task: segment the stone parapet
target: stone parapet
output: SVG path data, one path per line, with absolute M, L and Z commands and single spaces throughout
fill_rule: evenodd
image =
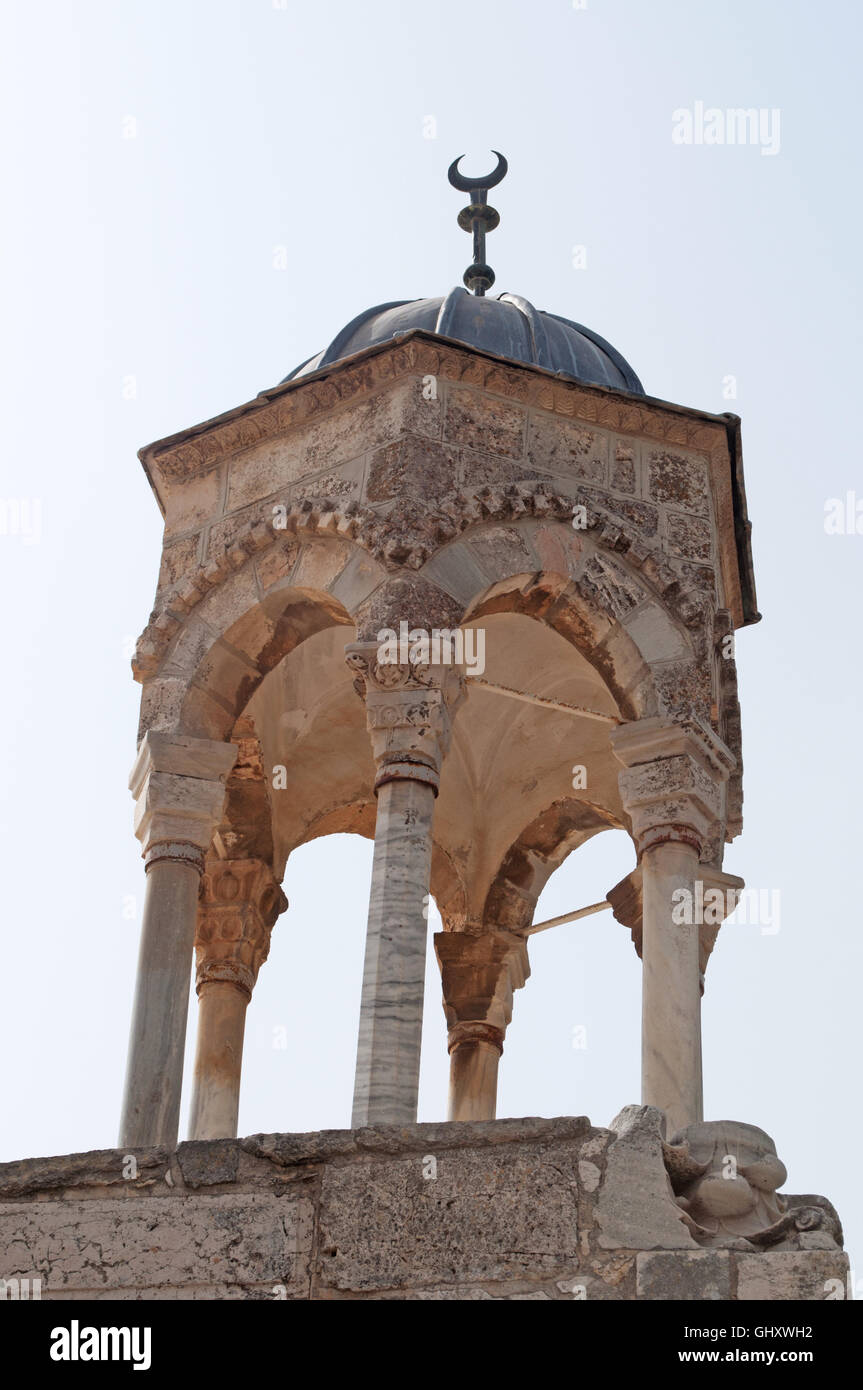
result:
M 847 1291 L 848 1264 L 834 1219 L 825 1217 L 819 1248 L 811 1248 L 812 1222 L 832 1208 L 820 1198 L 786 1198 L 789 1219 L 769 1249 L 738 1236 L 724 1248 L 702 1248 L 671 1187 L 680 1188 L 685 1160 L 702 1155 L 689 1134 L 689 1149 L 664 1143 L 660 1111 L 629 1106 L 609 1129 L 594 1128 L 585 1117 L 375 1127 L 308 1134 L 274 1134 L 180 1144 L 176 1150 L 104 1151 L 0 1165 L 0 1279 L 40 1279 L 42 1300 L 254 1299 L 484 1301 L 838 1299 Z

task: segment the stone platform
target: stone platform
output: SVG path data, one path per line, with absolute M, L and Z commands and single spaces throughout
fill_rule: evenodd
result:
M 720 1149 L 733 1127 L 699 1126 L 697 1139 L 663 1139 L 661 1111 L 632 1105 L 608 1128 L 594 1128 L 586 1118 L 512 1119 L 483 1123 L 441 1123 L 183 1143 L 175 1150 L 105 1151 L 0 1164 L 0 1278 L 13 1298 L 26 1280 L 40 1280 L 42 1300 L 122 1299 L 687 1300 L 816 1300 L 844 1297 L 848 1270 L 838 1218 L 825 1198 L 774 1195 L 769 1162 L 740 1170 L 778 1204 L 781 1218 L 745 1238 L 699 1214 L 716 1206 L 717 1175 L 704 1157 L 702 1131 L 720 1130 Z

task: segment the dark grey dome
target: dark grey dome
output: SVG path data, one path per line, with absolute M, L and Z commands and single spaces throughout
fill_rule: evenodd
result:
M 535 365 L 583 382 L 644 394 L 640 381 L 625 359 L 607 342 L 591 330 L 554 314 L 540 311 L 520 296 L 505 293 L 495 298 L 471 294 L 459 286 L 443 298 L 393 302 L 369 308 L 346 325 L 327 348 L 293 370 L 284 380 L 289 381 L 306 375 L 412 329 L 422 329 L 511 360 Z

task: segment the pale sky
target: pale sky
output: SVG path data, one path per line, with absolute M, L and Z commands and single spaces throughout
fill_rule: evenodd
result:
M 861 777 L 859 604 L 863 535 L 824 533 L 825 502 L 863 491 L 853 404 L 859 392 L 859 6 L 849 0 L 586 0 L 438 0 L 433 4 L 337 0 L 133 0 L 68 4 L 6 5 L 0 88 L 6 204 L 2 227 L 4 444 L 0 546 L 6 674 L 1 690 L 4 761 L 0 783 L 5 949 L 0 1160 L 112 1146 L 116 1141 L 144 881 L 127 785 L 140 699 L 127 659 L 153 603 L 162 521 L 135 453 L 141 445 L 242 403 L 322 347 L 359 311 L 380 301 L 446 294 L 470 258 L 445 168 L 462 151 L 469 172 L 491 166 L 490 147 L 506 153 L 511 171 L 492 199 L 503 221 L 488 243 L 498 285 L 603 334 L 629 359 L 650 395 L 704 409 L 740 413 L 761 623 L 739 634 L 737 656 L 743 714 L 745 826 L 724 864 L 755 889 L 781 893 L 781 929 L 725 925 L 708 971 L 704 1013 L 705 1117 L 750 1121 L 769 1131 L 789 1171 L 788 1192 L 822 1192 L 837 1204 L 852 1252 L 863 1236 L 857 1083 L 861 946 L 857 863 Z M 337 836 L 297 851 L 284 878 L 289 901 L 249 1010 L 240 1133 L 348 1126 L 372 845 Z M 627 932 L 606 913 L 534 938 L 501 1067 L 499 1115 L 586 1114 L 602 1125 L 639 1096 L 640 968 Z M 612 831 L 592 841 L 556 872 L 538 906 L 540 919 L 601 899 L 635 860 L 628 837 Z M 763 107 L 769 144 L 675 143 L 675 111 Z M 430 956 L 419 1119 L 445 1117 L 447 1062 L 437 966 Z

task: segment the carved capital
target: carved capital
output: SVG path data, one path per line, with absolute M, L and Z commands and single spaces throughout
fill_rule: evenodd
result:
M 714 866 L 702 865 L 693 886 L 692 918 L 699 931 L 699 969 L 701 994 L 703 994 L 707 966 L 723 921 L 733 912 L 745 886 L 743 878 L 725 873 Z M 643 912 L 642 869 L 638 866 L 606 894 L 615 919 L 628 928 L 637 954 L 642 958 Z
M 701 855 L 712 847 L 725 815 L 725 784 L 736 763 L 734 757 L 710 727 L 695 718 L 680 723 L 664 718 L 649 718 L 620 726 L 610 734 L 611 748 L 624 767 L 618 778 L 623 805 L 632 822 L 632 832 L 639 855 L 653 845 L 669 841 L 691 844 Z
M 695 905 L 699 930 L 699 963 L 701 990 L 703 995 L 706 970 L 722 924 L 735 909 L 745 886 L 744 879 L 727 873 L 715 867 L 704 865 L 699 871 L 699 878 L 695 885 L 696 900 Z
M 250 999 L 260 967 L 267 958 L 272 928 L 277 918 L 287 907 L 287 900 L 269 865 L 260 859 L 220 860 L 211 857 L 207 861 L 201 887 L 195 944 L 196 966 L 196 986 L 199 992 L 203 984 L 219 981 L 233 984 Z
M 463 668 L 448 663 L 391 662 L 380 659 L 381 647 L 375 643 L 357 642 L 346 646 L 346 662 L 355 673 L 355 687 L 365 702 L 368 728 L 377 767 L 375 790 L 388 781 L 399 779 L 417 780 L 432 785 L 437 792 L 441 764 L 449 746 L 452 714 L 465 693 Z
M 464 1042 L 477 1040 L 491 1042 L 502 1051 L 504 1034 L 512 1016 L 514 990 L 523 986 L 530 973 L 526 940 L 511 933 L 490 931 L 478 936 L 449 932 L 437 933 L 434 938 L 435 949 L 441 970 L 444 1008 L 449 1030 L 449 1051 Z
M 225 796 L 225 782 L 237 756 L 235 744 L 150 731 L 142 739 L 128 785 L 135 799 L 134 830 L 142 845 L 142 853 L 152 861 L 152 848 L 160 843 L 181 842 L 197 847 L 200 852 L 207 852 L 221 815 Z

